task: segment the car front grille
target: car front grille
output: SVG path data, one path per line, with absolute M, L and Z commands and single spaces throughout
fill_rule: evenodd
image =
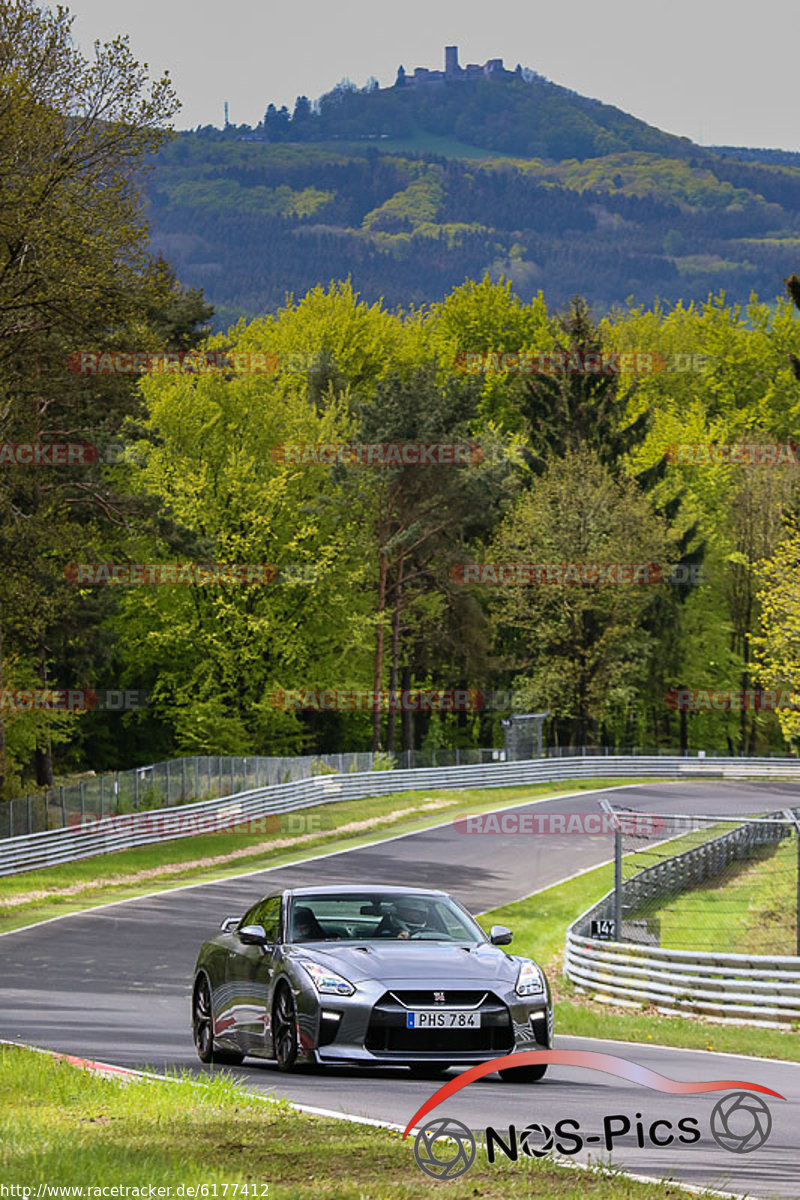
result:
M 365 1048 L 374 1054 L 395 1055 L 424 1054 L 448 1059 L 461 1053 L 484 1053 L 492 1055 L 510 1051 L 514 1043 L 511 1019 L 507 1007 L 491 992 L 447 989 L 445 1004 L 434 1002 L 434 991 L 409 991 L 385 993 L 373 1008 L 365 1041 Z M 480 1028 L 441 1029 L 408 1029 L 406 1022 L 408 1008 L 462 1008 L 481 1013 Z
M 441 1005 L 448 1008 L 457 1007 L 466 1007 L 473 1008 L 480 1004 L 491 995 L 486 989 L 478 990 L 447 989 L 443 990 L 394 990 L 387 993 L 379 1003 L 383 1003 L 387 997 L 392 998 L 407 1008 L 427 1008 Z M 494 1003 L 499 1004 L 497 997 L 493 996 Z

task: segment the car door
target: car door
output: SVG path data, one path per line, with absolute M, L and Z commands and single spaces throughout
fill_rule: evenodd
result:
M 280 941 L 282 896 L 277 895 L 260 902 L 243 917 L 232 937 L 236 947 L 229 951 L 226 966 L 226 991 L 228 995 L 228 1012 L 234 1023 L 232 1029 L 241 1050 L 256 1051 L 265 1047 L 265 1035 L 269 1027 L 269 997 L 275 954 Z M 262 925 L 267 936 L 267 946 L 245 944 L 238 938 L 238 930 L 248 925 Z

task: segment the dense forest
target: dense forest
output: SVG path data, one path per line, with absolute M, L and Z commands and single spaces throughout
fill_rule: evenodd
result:
M 635 148 L 597 159 L 503 163 L 315 145 L 262 146 L 196 134 L 165 140 L 175 101 L 168 79 L 147 86 L 123 46 L 100 48 L 102 70 L 77 66 L 64 13 L 43 13 L 24 0 L 15 15 L 16 94 L 0 133 L 7 201 L 0 209 L 0 792 L 5 798 L 74 770 L 124 768 L 186 753 L 241 754 L 502 744 L 502 721 L 512 708 L 548 712 L 547 743 L 717 749 L 739 754 L 799 748 L 800 711 L 752 698 L 800 692 L 800 491 L 796 438 L 800 423 L 800 287 L 793 169 L 720 158 L 716 168 Z M 377 711 L 313 699 L 387 689 L 470 695 L 462 710 Z M 693 304 L 693 287 L 723 254 L 767 299 L 714 296 Z M 144 699 L 135 707 L 23 703 L 18 697 L 77 691 L 95 696 L 129 691 Z M 610 309 L 625 276 L 641 280 L 640 294 L 658 295 L 669 263 L 675 306 L 636 302 Z M 213 333 L 211 301 L 264 314 Z M 148 241 L 139 169 L 156 155 L 147 201 L 155 239 Z M 452 448 L 433 462 L 385 451 L 410 446 Z M 36 447 L 94 447 L 77 458 L 39 457 Z
M 771 301 L 779 293 L 786 263 L 800 252 L 800 169 L 712 155 L 698 148 L 688 158 L 634 150 L 579 160 L 481 160 L 428 150 L 386 149 L 386 143 L 266 144 L 198 132 L 182 134 L 160 150 L 146 184 L 153 247 L 167 257 L 185 283 L 202 288 L 217 309 L 216 328 L 225 328 L 235 319 L 275 310 L 289 293 L 301 294 L 317 284 L 348 277 L 364 299 L 405 307 L 440 300 L 466 278 L 508 278 L 524 301 L 542 291 L 549 304 L 557 306 L 580 293 L 601 313 L 632 298 L 639 303 L 699 301 L 723 290 L 732 301 L 746 303 L 752 291 Z

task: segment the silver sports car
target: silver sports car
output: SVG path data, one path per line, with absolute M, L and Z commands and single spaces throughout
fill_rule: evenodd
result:
M 422 1077 L 434 1077 L 452 1066 L 473 1064 L 518 1051 L 552 1047 L 552 1006 L 547 978 L 536 962 L 499 949 L 513 940 L 509 929 L 494 925 L 489 938 L 463 906 L 444 892 L 409 888 L 328 886 L 279 891 L 258 902 L 242 917 L 226 917 L 217 936 L 203 945 L 195 969 L 192 1003 L 193 1039 L 202 1062 L 238 1063 L 247 1055 L 274 1059 L 284 1072 L 300 1064 L 405 1065 Z M 544 1065 L 501 1071 L 504 1078 L 530 1082 L 545 1075 Z

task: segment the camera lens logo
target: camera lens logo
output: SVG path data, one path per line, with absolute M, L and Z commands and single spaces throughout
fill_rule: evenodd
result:
M 444 1117 L 432 1120 L 422 1127 L 417 1135 L 414 1146 L 414 1153 L 418 1165 L 428 1175 L 438 1180 L 448 1180 L 455 1179 L 469 1170 L 474 1161 L 476 1153 L 476 1141 L 470 1129 L 457 1120 Z M 451 1139 L 450 1143 L 440 1143 L 439 1154 L 434 1151 L 434 1143 L 441 1138 Z
M 531 1123 L 525 1127 L 520 1136 L 520 1147 L 526 1155 L 537 1158 L 544 1157 L 553 1150 L 553 1134 L 548 1126 L 536 1123 Z
M 765 1102 L 758 1096 L 748 1092 L 741 1091 L 731 1093 L 718 1101 L 711 1113 L 711 1133 L 718 1145 L 732 1153 L 749 1153 L 761 1147 L 768 1139 L 772 1126 L 771 1113 Z

